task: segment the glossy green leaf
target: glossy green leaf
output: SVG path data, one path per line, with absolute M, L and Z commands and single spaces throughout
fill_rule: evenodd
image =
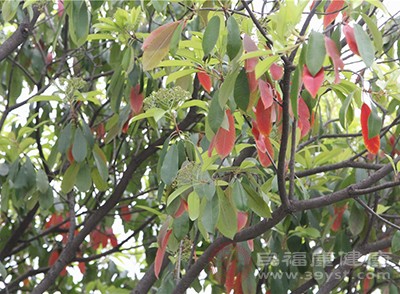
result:
M 95 161 L 96 166 L 101 177 L 103 181 L 107 181 L 109 172 L 108 173 L 107 160 L 105 155 L 103 152 L 100 147 L 96 144 L 93 149 L 93 154 Z
M 82 165 L 78 173 L 75 185 L 77 185 L 76 186 L 80 192 L 86 192 L 91 188 L 92 184 L 91 172 L 89 166 L 87 165 Z
M 354 24 L 354 33 L 358 49 L 361 56 L 363 60 L 367 67 L 369 67 L 373 64 L 375 57 L 375 49 L 373 44 L 369 36 L 360 25 L 356 24 Z
M 88 9 L 84 0 L 77 0 L 71 2 L 72 8 L 72 13 L 70 13 L 70 25 L 69 32 L 72 40 L 78 47 L 83 45 L 87 41 L 87 37 L 89 32 L 89 25 L 90 21 Z
M 76 178 L 80 168 L 79 164 L 75 163 L 74 163 L 68 167 L 63 177 L 63 180 L 61 185 L 61 189 L 63 193 L 67 193 L 71 191 L 73 188 L 75 184 Z
M 242 68 L 239 74 L 236 79 L 235 83 L 234 92 L 234 99 L 238 107 L 245 112 L 246 112 L 248 107 L 250 96 L 250 90 L 249 86 L 246 72 L 245 68 Z
M 210 127 L 213 132 L 216 133 L 221 125 L 223 121 L 225 113 L 223 109 L 221 107 L 219 101 L 219 93 L 215 92 L 210 104 L 209 113 L 208 111 L 207 119 Z
M 202 46 L 203 50 L 205 56 L 209 55 L 214 48 L 217 42 L 219 36 L 220 26 L 220 18 L 217 16 L 213 16 L 209 21 L 203 36 Z
M 354 117 L 352 106 L 351 106 L 353 98 L 353 93 L 350 93 L 343 102 L 339 112 L 339 119 L 340 123 L 344 129 L 347 129 L 350 124 L 351 124 Z
M 372 138 L 380 134 L 380 130 L 381 132 L 383 121 L 382 123 L 382 118 L 379 116 L 377 107 L 372 103 L 371 104 L 371 111 L 370 115 L 368 119 L 368 137 L 371 138 Z
M 49 188 L 49 184 L 47 176 L 45 172 L 41 169 L 39 169 L 36 175 L 36 184 L 38 191 L 42 192 L 40 193 L 45 193 Z
M 395 253 L 399 251 L 400 251 L 400 231 L 396 231 L 393 236 L 391 244 L 391 249 L 393 253 Z
M 183 186 L 182 186 L 177 189 L 172 193 L 168 196 L 167 202 L 167 206 L 169 206 L 173 201 L 174 200 L 178 197 L 183 193 L 193 187 L 190 185 L 185 185 Z
M 64 154 L 70 146 L 72 141 L 71 142 L 72 132 L 72 126 L 70 122 L 61 132 L 59 137 L 57 146 L 60 153 Z
M 2 9 L 2 18 L 3 18 L 5 22 L 9 22 L 12 18 L 13 19 L 18 9 L 19 3 L 19 1 L 15 0 L 6 0 L 3 2 Z
M 42 193 L 40 193 L 39 198 L 39 204 L 41 209 L 43 210 L 47 210 L 51 208 L 54 204 L 54 198 L 53 191 L 50 187 L 46 192 Z
M 354 236 L 358 236 L 362 231 L 364 227 L 365 221 L 365 213 L 363 209 L 358 207 L 355 202 L 353 204 L 350 211 L 349 223 L 349 227 L 351 232 Z
M 194 191 L 189 194 L 187 204 L 188 202 L 188 211 L 189 217 L 192 221 L 196 220 L 199 216 L 200 210 L 200 199 L 196 192 Z
M 232 60 L 237 56 L 241 49 L 242 45 L 242 41 L 240 35 L 240 30 L 238 25 L 234 17 L 232 16 L 228 18 L 227 23 L 228 36 L 227 37 L 227 53 L 230 59 L 231 60 Z
M 234 237 L 237 231 L 237 212 L 232 200 L 231 193 L 223 192 L 221 188 L 217 188 L 217 192 L 219 203 L 219 211 L 217 223 L 217 227 L 220 232 L 225 236 L 231 239 Z M 230 191 L 230 186 L 226 190 Z
M 378 54 L 381 52 L 383 44 L 383 38 L 381 33 L 378 28 L 376 23 L 373 21 L 374 20 L 365 14 L 363 12 L 361 15 L 365 22 L 373 38 L 373 43 L 376 50 Z
M 75 132 L 73 145 L 72 149 L 72 153 L 74 158 L 77 162 L 81 162 L 86 158 L 87 152 L 87 143 L 85 138 L 80 128 L 77 128 Z
M 176 176 L 178 172 L 178 149 L 176 145 L 171 145 L 167 152 L 162 165 L 160 173 L 161 180 L 166 184 L 169 185 L 172 183 Z
M 248 201 L 247 197 L 248 198 L 247 194 L 239 180 L 236 180 L 233 184 L 232 188 L 232 192 L 233 200 L 235 204 L 236 208 L 242 211 L 246 211 L 248 207 L 247 203 Z
M 309 42 L 307 47 L 306 58 L 306 64 L 308 69 L 312 76 L 315 76 L 320 70 L 323 64 L 326 54 L 326 50 L 325 45 L 324 38 L 323 34 L 315 31 L 312 31 L 309 38 Z
M 98 169 L 94 168 L 93 170 L 92 168 L 91 176 L 94 184 L 96 188 L 100 191 L 105 191 L 109 188 L 108 187 L 107 181 L 103 180 L 100 174 Z

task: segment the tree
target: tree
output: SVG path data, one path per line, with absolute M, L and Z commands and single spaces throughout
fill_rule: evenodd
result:
M 183 293 L 187 290 L 244 293 L 303 293 L 318 289 L 318 293 L 370 293 L 377 289 L 386 293 L 398 293 L 399 272 L 396 264 L 400 247 L 399 164 L 400 100 L 398 79 L 400 48 L 398 11 L 388 11 L 384 1 L 174 1 L 32 0 L 28 1 L 2 0 L 1 4 L 0 87 L 1 104 L 0 133 L 0 155 L 1 214 L 0 255 L 1 293 L 28 292 L 89 293 L 96 289 L 104 293 Z

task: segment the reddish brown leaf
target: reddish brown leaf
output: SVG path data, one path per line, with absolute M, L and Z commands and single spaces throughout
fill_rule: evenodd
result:
M 334 211 L 335 219 L 333 224 L 331 228 L 332 230 L 332 231 L 336 232 L 340 230 L 342 222 L 342 218 L 345 211 L 347 207 L 346 205 L 338 207 L 336 206 L 334 207 Z
M 133 116 L 132 117 L 132 113 L 130 113 L 128 118 L 126 122 L 124 124 L 121 131 L 124 135 L 125 134 L 128 132 L 129 126 L 130 121 Z
M 59 256 L 59 251 L 57 249 L 52 251 L 49 257 L 48 264 L 50 266 L 54 265 L 57 260 L 58 260 Z
M 79 261 L 78 266 L 82 274 L 85 274 L 86 272 L 86 264 L 84 262 L 80 262 Z
M 250 250 L 252 253 L 254 250 L 254 240 L 253 239 L 249 239 L 248 241 L 247 239 L 247 243 Z
M 230 293 L 231 291 L 234 287 L 235 278 L 236 274 L 237 262 L 236 258 L 233 258 L 230 262 L 227 269 L 225 284 L 226 293 Z
M 212 83 L 211 80 L 210 76 L 204 70 L 200 70 L 202 71 L 197 72 L 197 76 L 199 80 L 200 83 L 205 90 L 209 93 L 211 92 Z
M 97 125 L 96 132 L 97 138 L 100 140 L 104 138 L 105 134 L 105 130 L 104 123 L 100 123 Z
M 360 55 L 356 41 L 354 33 L 354 29 L 347 24 L 346 23 L 343 27 L 343 32 L 345 36 L 346 41 L 351 51 L 355 54 Z
M 142 110 L 143 106 L 143 99 L 144 101 L 143 93 L 140 93 L 140 86 L 138 83 L 136 86 L 131 88 L 130 95 L 130 104 L 133 114 L 135 115 L 139 114 Z
M 67 158 L 70 164 L 73 164 L 74 160 L 74 155 L 73 157 L 72 151 L 73 145 L 72 145 L 68 148 L 67 153 Z
M 341 9 L 343 8 L 344 4 L 344 0 L 332 0 L 329 5 L 325 12 L 323 23 L 324 23 L 324 28 L 325 28 L 331 23 L 335 20 Z
M 270 133 L 272 129 L 272 124 L 271 115 L 272 107 L 265 109 L 263 104 L 262 99 L 259 99 L 255 109 L 254 107 L 254 110 L 258 128 L 259 132 L 265 136 L 269 136 Z
M 184 212 L 188 210 L 188 206 L 187 202 L 183 199 L 180 199 L 180 205 L 174 215 L 174 218 L 179 218 Z
M 246 226 L 248 218 L 248 213 L 246 212 L 238 211 L 237 216 L 237 231 L 239 231 L 243 229 Z
M 169 50 L 170 43 L 173 35 L 176 29 L 181 22 L 180 20 L 175 22 L 169 23 L 161 26 L 155 30 L 144 40 L 142 48 L 143 50 L 143 56 L 142 60 L 143 68 L 146 71 L 150 70 L 156 67 L 163 58 L 168 54 Z
M 161 243 L 161 247 L 160 245 L 157 251 L 155 260 L 154 265 L 155 276 L 156 276 L 158 280 L 164 256 L 168 242 L 170 236 L 172 232 L 172 230 L 168 230 L 165 235 L 163 239 L 162 237 Z
M 273 100 L 273 91 L 272 87 L 269 83 L 264 81 L 261 79 L 259 79 L 258 84 L 260 91 L 261 100 L 262 100 L 265 109 L 266 109 L 272 106 Z
M 228 119 L 229 129 L 230 130 L 227 130 L 221 127 L 218 130 L 216 134 L 212 140 L 210 144 L 210 147 L 208 151 L 209 157 L 210 155 L 215 146 L 216 151 L 221 158 L 224 158 L 229 155 L 232 150 L 233 149 L 236 137 L 235 130 L 234 120 L 233 115 L 232 115 L 230 110 L 229 109 L 225 111 Z
M 127 222 L 129 222 L 130 221 L 132 217 L 131 212 L 128 205 L 125 205 L 120 208 L 120 215 L 123 220 Z
M 332 60 L 333 64 L 335 73 L 335 83 L 340 83 L 339 70 L 339 68 L 342 69 L 344 68 L 344 64 L 343 61 L 340 56 L 340 53 L 334 41 L 328 37 L 325 36 L 325 46 L 327 51 L 328 57 L 329 55 Z
M 246 73 L 248 81 L 250 93 L 254 93 L 257 89 L 258 84 L 256 78 L 255 71 L 251 71 Z M 246 65 L 246 60 L 245 63 Z
M 301 130 L 301 137 L 304 137 L 309 131 L 311 126 L 310 125 L 310 115 L 308 107 L 306 103 L 304 102 L 303 98 L 300 97 L 298 100 L 298 125 Z
M 370 276 L 368 275 L 366 275 L 363 281 L 363 293 L 366 294 L 370 292 L 368 291 L 370 287 Z
M 308 69 L 306 65 L 304 65 L 303 72 L 303 82 L 305 87 L 314 99 L 316 96 L 318 91 L 322 85 L 322 84 L 324 80 L 324 70 L 322 66 L 321 70 L 314 76 L 312 76 Z
M 234 287 L 234 293 L 237 294 L 243 294 L 242 283 L 242 272 L 239 272 L 236 277 Z
M 260 152 L 260 150 L 257 150 L 258 152 L 259 157 L 261 165 L 264 167 L 266 167 L 270 166 L 272 162 L 271 161 L 270 156 L 273 160 L 274 156 L 274 150 L 269 138 L 270 137 L 265 137 L 264 139 L 264 143 L 266 148 L 266 152 Z
M 276 80 L 280 80 L 283 76 L 283 68 L 275 63 L 273 63 L 270 68 L 271 75 L 272 79 Z
M 243 45 L 244 49 L 246 52 L 250 52 L 257 51 L 258 49 L 257 45 L 254 42 L 247 34 L 244 34 L 243 41 Z M 245 64 L 246 73 L 247 72 L 253 72 L 258 62 L 258 58 L 257 57 L 253 57 L 253 58 L 246 59 Z
M 64 0 L 58 0 L 58 16 L 61 18 L 64 12 Z
M 372 138 L 369 138 L 368 133 L 369 133 L 368 128 L 368 120 L 371 113 L 371 110 L 369 106 L 365 103 L 363 103 L 361 110 L 361 123 L 362 133 L 364 141 L 364 143 L 368 151 L 375 155 L 377 154 L 380 148 L 380 136 L 378 135 Z

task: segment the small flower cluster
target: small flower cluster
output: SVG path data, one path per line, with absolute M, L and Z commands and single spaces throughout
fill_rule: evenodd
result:
M 190 93 L 178 86 L 175 87 L 159 89 L 158 91 L 154 92 L 144 100 L 144 109 L 147 110 L 154 108 L 160 108 L 167 111 L 170 111 L 176 108 L 180 105 L 186 100 L 190 98 Z

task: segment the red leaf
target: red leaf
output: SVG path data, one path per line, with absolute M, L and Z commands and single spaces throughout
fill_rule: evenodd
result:
M 174 215 L 174 218 L 178 218 L 186 211 L 187 211 L 188 206 L 187 203 L 184 199 L 180 199 L 180 205 Z
M 304 65 L 303 72 L 303 82 L 305 87 L 309 92 L 313 98 L 315 98 L 319 89 L 320 89 L 324 80 L 324 72 L 323 68 L 314 76 L 312 76 L 308 69 L 306 65 Z
M 242 283 L 242 272 L 241 273 L 240 271 L 236 277 L 234 287 L 234 293 L 237 294 L 243 294 Z
M 130 221 L 132 217 L 131 212 L 128 205 L 125 205 L 120 208 L 120 215 L 123 220 L 127 222 L 129 222 Z
M 246 212 L 238 211 L 237 216 L 237 231 L 239 231 L 243 229 L 246 225 L 248 218 L 248 214 Z
M 275 63 L 273 63 L 270 68 L 271 75 L 272 79 L 276 80 L 280 80 L 283 76 L 283 68 Z
M 152 69 L 156 67 L 163 58 L 168 54 L 169 50 L 170 43 L 173 35 L 176 29 L 181 22 L 180 20 L 175 22 L 169 23 L 161 26 L 155 30 L 144 40 L 142 48 L 143 50 L 142 65 L 143 63 L 143 70 L 147 71 Z
M 74 158 L 72 152 L 73 145 L 72 145 L 68 148 L 67 153 L 67 158 L 70 164 L 73 164 L 74 160 Z
M 227 270 L 225 284 L 226 293 L 230 293 L 234 286 L 235 276 L 236 276 L 237 260 L 234 258 L 229 264 Z
M 324 28 L 326 28 L 329 24 L 333 22 L 337 16 L 344 5 L 344 0 L 332 0 L 329 5 L 325 12 L 323 23 L 324 23 Z
M 126 122 L 124 124 L 121 131 L 124 135 L 125 134 L 128 132 L 130 120 L 132 117 L 132 113 L 130 113 L 128 118 Z
M 172 230 L 168 230 L 165 235 L 163 239 L 161 241 L 161 245 L 158 249 L 156 255 L 154 266 L 155 275 L 157 278 L 158 280 L 164 256 L 168 242 L 170 236 L 172 232 Z
M 64 12 L 64 0 L 58 0 L 58 16 L 61 17 L 62 17 L 62 16 Z
M 310 115 L 309 110 L 307 105 L 304 101 L 303 98 L 300 97 L 298 100 L 298 117 L 299 115 L 298 125 L 301 130 L 301 137 L 304 137 L 309 131 L 311 126 L 310 125 Z
M 210 76 L 203 70 L 202 70 L 198 72 L 197 71 L 197 75 L 200 83 L 207 92 L 210 93 L 211 91 L 212 84 Z
M 347 24 L 345 24 L 343 28 L 343 32 L 345 36 L 346 41 L 351 51 L 355 54 L 360 55 L 357 44 L 355 39 L 354 30 L 354 29 Z
M 255 109 L 253 109 L 255 113 L 257 125 L 260 132 L 262 134 L 268 137 L 272 129 L 272 122 L 271 117 L 272 107 L 265 109 L 263 104 L 262 99 L 259 99 L 257 105 Z
M 143 100 L 144 98 L 142 93 L 140 93 L 140 86 L 138 83 L 136 86 L 131 88 L 130 95 L 130 105 L 134 115 L 135 115 L 139 114 L 142 110 L 143 106 Z
M 330 56 L 332 60 L 334 68 L 335 74 L 335 83 L 339 83 L 340 81 L 339 72 L 339 68 L 342 69 L 344 68 L 344 64 L 343 61 L 340 56 L 340 53 L 334 41 L 328 37 L 325 36 L 325 45 L 327 52 L 328 56 Z
M 258 84 L 259 86 L 261 99 L 263 103 L 265 109 L 266 109 L 272 106 L 273 100 L 273 91 L 272 87 L 269 83 L 259 79 Z
M 365 103 L 363 103 L 361 110 L 361 123 L 362 133 L 364 141 L 364 143 L 368 151 L 375 155 L 377 154 L 380 148 L 380 138 L 379 134 L 372 138 L 369 138 L 368 133 L 368 121 L 371 111 L 370 107 Z
M 250 240 L 247 240 L 248 247 L 249 247 L 251 252 L 255 251 L 254 250 L 254 240 L 252 239 L 248 239 Z
M 247 34 L 244 34 L 243 41 L 243 45 L 244 49 L 246 52 L 250 52 L 257 51 L 258 49 L 257 45 L 254 42 Z M 247 72 L 253 72 L 258 62 L 258 58 L 257 57 L 253 57 L 253 58 L 246 59 L 245 63 L 245 67 Z
M 101 242 L 102 244 L 103 234 L 99 231 L 99 227 L 98 226 L 95 230 L 90 233 L 91 245 L 92 246 L 94 250 L 98 249 L 98 248 Z
M 220 127 L 217 132 L 212 141 L 210 144 L 211 152 L 214 147 L 215 147 L 216 151 L 222 159 L 229 155 L 232 150 L 234 146 L 236 137 L 235 130 L 234 120 L 233 115 L 232 116 L 230 109 L 226 110 L 226 114 L 228 119 L 229 126 L 229 130 L 225 130 L 224 128 Z M 209 157 L 210 155 L 210 148 L 209 150 Z
M 266 152 L 261 152 L 261 151 L 257 149 L 261 165 L 264 167 L 268 167 L 272 163 L 270 159 L 270 156 L 273 160 L 274 156 L 274 150 L 269 138 L 270 137 L 265 137 L 264 139 L 264 143 L 266 147 Z M 268 155 L 269 153 L 269 157 Z
M 118 246 L 118 242 L 116 237 L 114 233 L 113 232 L 112 228 L 107 228 L 105 233 L 106 237 L 106 241 L 108 239 L 110 242 L 111 246 L 115 248 L 116 247 Z M 103 247 L 105 247 L 104 244 Z
M 82 274 L 85 274 L 86 270 L 86 264 L 84 262 L 80 262 L 79 261 L 78 266 Z
M 249 87 L 250 93 L 252 93 L 256 91 L 257 89 L 257 82 L 256 78 L 255 71 L 250 71 L 252 72 L 247 72 L 247 76 Z M 245 66 L 246 68 L 247 59 L 245 62 Z
M 59 251 L 57 250 L 53 250 L 51 253 L 48 261 L 48 265 L 50 266 L 54 265 L 57 260 L 58 260 L 59 256 Z
M 340 230 L 342 222 L 342 218 L 345 211 L 347 207 L 344 205 L 345 206 L 336 207 L 335 205 L 334 210 L 335 219 L 333 224 L 331 228 L 332 230 L 332 231 L 336 232 Z
M 370 276 L 368 275 L 366 275 L 363 281 L 363 293 L 366 294 L 370 291 L 368 291 L 370 287 Z
M 98 125 L 96 129 L 97 138 L 101 140 L 102 139 L 104 138 L 105 134 L 105 128 L 103 123 L 102 123 L 98 124 Z

